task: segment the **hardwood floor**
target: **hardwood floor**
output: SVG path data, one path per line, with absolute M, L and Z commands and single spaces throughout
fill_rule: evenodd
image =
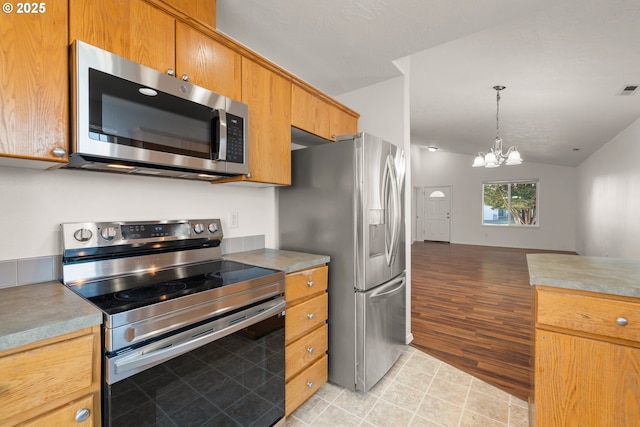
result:
M 548 251 L 428 242 L 415 242 L 412 247 L 412 332 L 414 337 L 413 346 L 437 358 L 524 400 L 528 400 L 531 390 L 531 374 L 534 292 L 529 283 L 526 253 L 555 252 Z

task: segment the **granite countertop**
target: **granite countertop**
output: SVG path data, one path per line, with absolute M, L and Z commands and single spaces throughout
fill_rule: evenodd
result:
M 39 284 L 25 285 L 0 289 L 0 351 L 5 350 L 100 324 L 102 323 L 102 312 L 59 282 L 48 282 Z
M 290 251 L 270 249 L 258 249 L 256 250 L 234 253 L 224 255 L 224 259 L 282 271 L 286 273 L 302 270 L 325 264 L 330 262 L 330 257 L 325 255 L 312 254 Z
M 640 260 L 557 254 L 526 254 L 531 285 L 544 285 L 556 287 L 634 297 L 640 297 Z

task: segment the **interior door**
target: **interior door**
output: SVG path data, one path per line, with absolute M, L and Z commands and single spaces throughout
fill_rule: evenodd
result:
M 422 227 L 423 233 L 422 240 L 450 242 L 451 194 L 451 190 L 449 186 L 444 186 L 440 187 L 423 187 L 423 211 L 422 218 L 423 222 Z

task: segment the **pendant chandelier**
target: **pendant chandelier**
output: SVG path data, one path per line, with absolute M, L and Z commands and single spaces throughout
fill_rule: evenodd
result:
M 510 165 L 517 165 L 522 163 L 522 159 L 519 152 L 515 146 L 511 146 L 504 155 L 503 150 L 502 139 L 499 135 L 499 111 L 500 91 L 505 89 L 505 86 L 494 86 L 493 89 L 496 90 L 496 102 L 497 106 L 496 119 L 496 135 L 493 146 L 487 154 L 480 152 L 474 160 L 473 167 L 483 167 L 491 168 L 498 167 L 503 164 Z

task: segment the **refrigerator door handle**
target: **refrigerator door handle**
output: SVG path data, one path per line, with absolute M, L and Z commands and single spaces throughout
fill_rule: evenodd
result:
M 373 301 L 380 298 L 384 298 L 399 292 L 405 287 L 405 279 L 406 278 L 402 277 L 388 283 L 385 287 L 393 285 L 399 282 L 398 286 L 397 286 L 390 290 L 383 292 L 379 291 L 373 292 L 370 296 L 370 300 Z
M 400 193 L 398 179 L 394 162 L 392 156 L 388 155 L 386 161 L 383 182 L 384 200 L 386 212 L 386 219 L 385 224 L 386 228 L 385 241 L 385 254 L 387 265 L 391 266 L 395 261 L 398 247 L 401 222 L 402 218 L 399 214 L 400 210 Z
M 395 173 L 395 169 L 392 158 L 389 154 L 386 160 L 383 180 L 383 184 L 385 216 L 385 258 L 389 266 L 393 263 L 395 256 L 395 243 L 398 237 L 397 235 L 398 231 L 396 226 L 397 220 L 397 177 Z

